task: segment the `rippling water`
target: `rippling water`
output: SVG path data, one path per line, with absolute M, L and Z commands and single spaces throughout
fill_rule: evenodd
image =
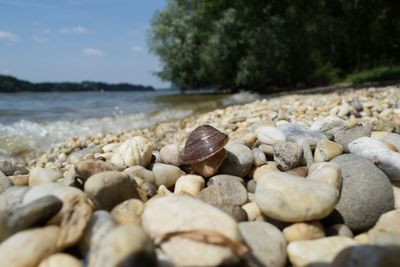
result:
M 77 136 L 101 133 L 115 132 L 139 128 L 149 127 L 159 122 L 175 120 L 194 114 L 233 104 L 253 101 L 258 96 L 247 93 L 242 93 L 231 95 L 221 94 L 179 95 L 177 91 L 157 91 L 155 92 L 60 92 L 0 94 L 0 159 L 17 160 L 21 158 L 32 158 L 48 150 L 57 143 L 70 136 Z

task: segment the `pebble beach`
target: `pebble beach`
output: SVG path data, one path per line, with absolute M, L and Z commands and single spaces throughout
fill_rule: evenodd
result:
M 342 266 L 385 267 L 400 266 L 400 85 L 339 89 L 326 92 L 296 92 L 267 97 L 250 103 L 218 108 L 212 111 L 158 124 L 149 128 L 69 138 L 41 156 L 25 162 L 0 161 L 0 266 L 27 267 L 65 267 L 192 266 L 292 266 L 337 267 Z

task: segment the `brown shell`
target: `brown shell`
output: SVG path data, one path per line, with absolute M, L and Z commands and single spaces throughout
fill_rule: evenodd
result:
M 201 125 L 194 130 L 189 136 L 186 142 L 181 155 L 181 160 L 183 164 L 190 164 L 200 162 L 214 155 L 224 148 L 229 139 L 227 135 L 221 132 L 213 127 L 209 125 Z

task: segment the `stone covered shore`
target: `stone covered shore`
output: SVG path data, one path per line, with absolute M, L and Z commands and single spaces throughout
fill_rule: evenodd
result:
M 100 267 L 145 266 L 375 266 L 400 266 L 400 85 L 377 88 L 349 89 L 326 93 L 294 94 L 272 97 L 242 105 L 237 105 L 172 122 L 162 123 L 152 128 L 112 134 L 71 138 L 39 158 L 23 166 L 0 161 L 0 266 L 31 267 L 81 266 Z M 184 146 L 188 137 L 191 149 Z M 209 124 L 213 127 L 196 127 Z

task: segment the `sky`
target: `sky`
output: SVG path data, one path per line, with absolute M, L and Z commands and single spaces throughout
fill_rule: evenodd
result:
M 152 17 L 157 10 L 161 10 L 166 5 L 166 0 L 0 0 L 0 73 L 14 76 L 20 79 L 36 82 L 83 81 L 98 81 L 112 83 L 128 82 L 135 84 L 151 85 L 157 88 L 169 87 L 168 83 L 160 81 L 153 73 L 160 69 L 160 63 L 157 57 L 149 52 L 146 43 L 146 38 Z

